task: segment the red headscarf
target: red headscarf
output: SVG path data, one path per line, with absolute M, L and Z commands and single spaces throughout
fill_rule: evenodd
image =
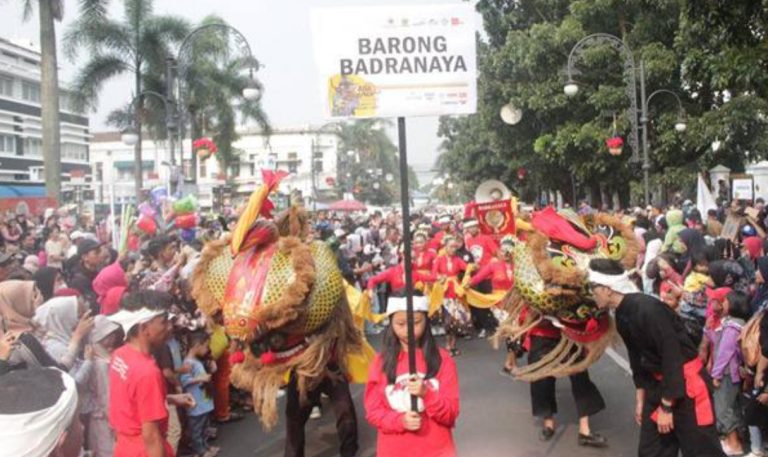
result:
M 110 315 L 120 311 L 120 305 L 123 295 L 127 287 L 119 286 L 111 288 L 99 302 L 100 306 L 100 313 L 104 315 Z
M 100 271 L 93 281 L 93 289 L 98 296 L 98 302 L 104 309 L 104 301 L 109 291 L 114 288 L 119 287 L 125 288 L 128 286 L 125 273 L 118 260 Z
M 742 242 L 749 255 L 752 260 L 754 260 L 761 256 L 761 252 L 763 247 L 763 241 L 758 237 L 754 236 L 750 237 L 744 238 Z

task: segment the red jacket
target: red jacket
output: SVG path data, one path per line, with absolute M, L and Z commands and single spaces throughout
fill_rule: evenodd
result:
M 495 240 L 491 236 L 483 234 L 479 234 L 475 236 L 467 235 L 465 237 L 465 243 L 466 249 L 471 252 L 476 263 L 481 267 L 489 264 L 493 259 L 493 255 L 499 250 L 499 246 Z
M 462 271 L 466 271 L 467 265 L 460 257 L 456 256 L 441 255 L 436 258 L 433 264 L 432 275 L 435 281 L 439 276 L 456 277 Z M 444 297 L 448 298 L 456 298 L 456 294 L 452 283 L 450 283 Z
M 427 245 L 427 249 L 434 251 L 435 253 L 439 252 L 442 247 L 442 241 L 447 232 L 444 231 L 440 231 L 435 234 L 433 238 L 428 241 Z
M 490 278 L 492 283 L 493 290 L 510 290 L 514 284 L 514 268 L 512 263 L 499 260 L 495 260 L 480 268 L 470 281 L 470 286 L 475 287 L 481 282 Z
M 412 260 L 414 269 L 424 274 L 430 274 L 432 269 L 433 263 L 437 256 L 435 252 L 427 249 L 422 249 L 424 250 L 414 252 L 414 255 Z
M 382 368 L 383 360 L 381 354 L 377 355 L 370 367 L 368 382 L 366 386 L 364 401 L 367 421 L 378 430 L 377 447 L 376 456 L 381 457 L 396 457 L 417 455 L 421 457 L 454 457 L 456 453 L 451 431 L 459 414 L 459 386 L 455 362 L 445 350 L 439 349 L 442 360 L 440 369 L 435 377 L 425 381 L 427 385 L 427 394 L 418 402 L 422 420 L 421 428 L 417 432 L 406 431 L 403 424 L 404 412 L 410 409 L 410 397 L 407 393 L 408 367 L 407 353 L 403 350 L 399 355 L 396 382 L 390 385 Z M 426 364 L 422 351 L 418 349 L 416 355 L 417 373 L 423 377 L 426 372 Z
M 370 278 L 367 284 L 367 289 L 374 289 L 378 284 L 383 283 L 389 284 L 392 290 L 392 293 L 405 289 L 405 276 L 404 265 L 401 263 Z M 412 272 L 412 278 L 414 286 L 418 282 L 431 282 L 435 280 L 432 275 L 419 272 L 414 269 Z

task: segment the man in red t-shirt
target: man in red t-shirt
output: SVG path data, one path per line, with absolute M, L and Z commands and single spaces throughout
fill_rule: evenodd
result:
M 117 436 L 114 457 L 173 457 L 174 453 L 166 438 L 168 415 L 165 399 L 186 406 L 193 405 L 194 401 L 187 395 L 175 395 L 167 396 L 165 380 L 151 353 L 152 349 L 164 344 L 171 332 L 166 310 L 143 307 L 135 310 L 123 310 L 108 317 L 122 326 L 127 336 L 126 344 L 114 352 L 110 366 L 109 377 L 110 398 L 109 407 L 109 421 Z

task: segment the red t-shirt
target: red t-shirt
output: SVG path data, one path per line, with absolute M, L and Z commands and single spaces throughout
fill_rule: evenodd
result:
M 419 410 L 422 421 L 421 428 L 417 432 L 406 431 L 402 421 L 405 411 L 410 410 L 410 397 L 406 390 L 408 376 L 408 360 L 407 353 L 403 351 L 399 354 L 395 384 L 389 384 L 386 374 L 382 370 L 382 356 L 378 354 L 370 366 L 368 382 L 366 386 L 364 401 L 366 418 L 378 431 L 376 456 L 381 457 L 395 457 L 417 455 L 421 457 L 455 457 L 456 453 L 452 435 L 452 429 L 459 414 L 460 405 L 459 396 L 459 384 L 455 362 L 445 350 L 439 349 L 442 360 L 441 367 L 434 378 L 425 381 L 427 392 L 424 398 L 419 400 Z M 418 349 L 416 355 L 416 371 L 423 378 L 427 370 L 422 350 Z
M 161 371 L 150 354 L 145 354 L 127 343 L 113 353 L 109 374 L 109 421 L 117 436 L 114 457 L 147 457 L 142 436 L 142 423 L 159 422 L 161 433 L 166 436 L 168 421 L 168 413 L 166 405 L 166 385 Z M 166 456 L 173 456 L 170 446 L 166 443 Z

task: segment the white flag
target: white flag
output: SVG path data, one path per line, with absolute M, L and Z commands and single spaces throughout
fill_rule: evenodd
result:
M 717 209 L 716 202 L 712 195 L 701 174 L 698 174 L 696 206 L 700 213 L 703 220 L 706 220 L 707 211 L 710 209 Z

